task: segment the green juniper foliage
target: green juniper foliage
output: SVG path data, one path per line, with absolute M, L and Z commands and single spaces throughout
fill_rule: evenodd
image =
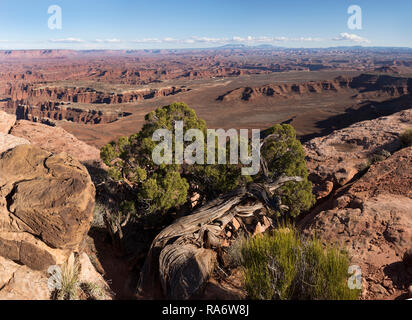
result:
M 136 206 L 136 211 L 140 214 L 163 214 L 189 203 L 191 198 L 196 194 L 200 196 L 199 204 L 217 197 L 238 187 L 251 182 L 262 182 L 262 175 L 250 176 L 241 175 L 241 165 L 225 164 L 207 164 L 207 148 L 205 144 L 204 153 L 205 164 L 165 164 L 157 165 L 152 160 L 152 152 L 158 143 L 152 140 L 153 133 L 158 129 L 169 129 L 173 134 L 173 158 L 175 149 L 174 125 L 176 121 L 184 121 L 184 132 L 190 129 L 200 129 L 207 138 L 207 128 L 204 120 L 198 118 L 194 110 L 183 103 L 174 103 L 157 109 L 145 116 L 145 123 L 141 131 L 129 137 L 122 137 L 116 142 L 112 142 L 101 149 L 101 158 L 109 168 L 109 175 L 114 179 L 129 186 L 133 191 L 134 197 L 133 201 L 144 206 Z M 311 184 L 307 179 L 308 174 L 305 165 L 303 148 L 297 139 L 294 129 L 288 125 L 277 125 L 270 129 L 270 133 L 276 133 L 280 136 L 266 142 L 263 154 L 268 160 L 268 167 L 273 179 L 282 175 L 301 176 L 305 181 L 297 183 L 289 183 L 280 189 L 283 204 L 289 206 L 291 215 L 296 216 L 303 210 L 307 209 L 313 204 L 314 200 L 311 189 Z M 218 153 L 218 145 L 216 140 L 216 160 Z M 183 142 L 185 147 L 193 142 Z M 230 147 L 225 149 L 228 156 Z
M 288 206 L 290 216 L 295 217 L 299 215 L 301 211 L 308 210 L 315 202 L 315 198 L 312 192 L 312 185 L 308 178 L 308 172 L 306 167 L 304 150 L 300 142 L 296 137 L 296 132 L 292 126 L 285 124 L 282 125 L 278 124 L 267 130 L 265 135 L 273 135 L 273 138 L 263 145 L 261 152 L 263 157 L 266 159 L 269 173 L 271 177 L 275 179 L 283 175 L 290 176 L 298 176 L 303 178 L 303 182 L 289 182 L 280 188 L 281 199 L 283 204 Z
M 164 213 L 173 208 L 178 207 L 187 201 L 189 185 L 186 179 L 181 175 L 182 169 L 180 165 L 165 165 L 167 164 L 156 165 L 152 160 L 152 152 L 157 143 L 152 140 L 152 135 L 156 130 L 161 128 L 168 129 L 173 132 L 174 121 L 184 120 L 185 126 L 184 130 L 194 128 L 205 129 L 205 124 L 203 120 L 198 119 L 194 111 L 183 104 L 172 104 L 172 105 L 161 108 L 148 114 L 145 118 L 146 122 L 140 132 L 129 137 L 120 138 L 118 142 L 113 142 L 105 146 L 101 150 L 101 157 L 105 164 L 109 166 L 109 174 L 114 179 L 129 184 L 135 191 L 137 199 L 143 202 L 147 202 L 148 213 Z

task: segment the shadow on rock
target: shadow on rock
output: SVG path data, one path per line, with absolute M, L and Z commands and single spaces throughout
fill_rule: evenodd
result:
M 410 275 L 407 271 L 405 266 L 402 261 L 400 261 L 387 265 L 384 269 L 384 274 L 392 280 L 393 284 L 397 289 L 402 290 L 407 290 L 408 285 L 412 282 L 412 275 Z

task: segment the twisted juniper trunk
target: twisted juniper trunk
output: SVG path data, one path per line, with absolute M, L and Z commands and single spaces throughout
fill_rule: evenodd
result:
M 214 269 L 216 256 L 215 249 L 221 247 L 222 241 L 221 237 L 227 225 L 235 218 L 241 221 L 253 216 L 265 208 L 269 210 L 282 211 L 281 201 L 273 196 L 273 192 L 287 182 L 293 181 L 298 182 L 303 180 L 299 177 L 283 177 L 270 184 L 251 184 L 219 197 L 198 209 L 192 214 L 179 219 L 159 233 L 152 243 L 151 247 L 141 273 L 137 291 L 140 297 L 153 298 L 188 299 L 201 289 Z M 158 287 L 160 292 L 155 292 Z

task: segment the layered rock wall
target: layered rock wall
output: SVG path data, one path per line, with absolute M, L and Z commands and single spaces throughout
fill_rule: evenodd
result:
M 354 89 L 358 91 L 357 98 L 369 98 L 384 95 L 388 97 L 397 97 L 412 93 L 412 78 L 395 77 L 386 75 L 363 74 L 354 78 L 337 77 L 333 80 L 315 81 L 291 84 L 287 83 L 279 84 L 270 84 L 258 87 L 249 87 L 239 88 L 228 92 L 217 99 L 222 101 L 239 100 L 250 101 L 259 97 L 287 98 L 294 95 L 313 94 L 327 92 L 338 92 L 347 89 Z

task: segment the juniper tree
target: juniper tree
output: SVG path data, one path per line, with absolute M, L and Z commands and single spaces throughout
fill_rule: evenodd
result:
M 265 159 L 266 175 L 245 176 L 241 175 L 241 164 L 196 164 L 190 165 L 186 163 L 178 164 L 156 164 L 152 158 L 152 153 L 157 144 L 152 138 L 154 132 L 158 129 L 167 129 L 173 134 L 172 138 L 173 144 L 172 151 L 174 159 L 176 146 L 174 128 L 176 121 L 184 121 L 183 130 L 198 129 L 207 137 L 207 129 L 205 121 L 196 116 L 195 111 L 183 103 L 174 103 L 157 109 L 146 115 L 144 125 L 139 132 L 128 137 L 122 137 L 116 142 L 112 142 L 101 149 L 101 158 L 109 168 L 109 175 L 115 180 L 128 186 L 138 207 L 136 212 L 140 214 L 150 214 L 163 215 L 171 211 L 190 204 L 190 200 L 195 194 L 199 195 L 199 205 L 220 195 L 235 189 L 250 182 L 260 182 L 265 183 L 267 179 L 274 179 L 283 175 L 303 177 L 303 181 L 298 183 L 291 183 L 281 188 L 279 199 L 290 214 L 295 217 L 303 210 L 308 209 L 314 201 L 304 159 L 304 151 L 300 143 L 296 138 L 296 133 L 291 125 L 277 125 L 269 129 L 266 133 L 269 139 L 262 145 L 262 155 Z M 192 142 L 186 140 L 183 149 Z M 203 151 L 205 159 L 207 158 L 206 146 Z

